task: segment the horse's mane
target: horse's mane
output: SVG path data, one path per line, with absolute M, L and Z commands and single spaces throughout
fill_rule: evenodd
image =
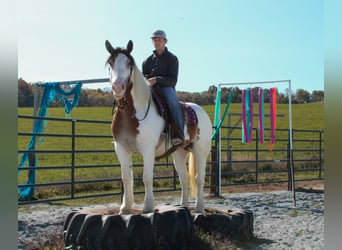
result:
M 146 103 L 146 99 L 147 101 L 149 99 L 151 95 L 151 91 L 150 87 L 147 82 L 147 81 L 140 70 L 138 68 L 134 62 L 133 65 L 133 81 L 135 82 L 134 86 L 137 91 L 135 92 L 136 94 L 135 98 L 136 102 L 140 102 L 142 106 L 142 103 Z

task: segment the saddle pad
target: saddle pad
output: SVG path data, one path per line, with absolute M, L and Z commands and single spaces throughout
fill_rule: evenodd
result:
M 198 119 L 196 113 L 192 107 L 186 103 L 180 101 L 179 103 L 181 104 L 183 111 L 184 123 L 188 125 L 194 125 L 198 124 Z
M 169 121 L 171 116 L 170 115 L 165 103 L 162 98 L 161 94 L 157 88 L 151 87 L 151 91 L 153 99 L 157 107 L 159 113 L 167 122 Z M 198 119 L 195 111 L 187 103 L 180 101 L 179 102 L 182 108 L 183 116 L 183 120 L 184 124 L 191 125 L 199 124 L 198 123 Z
M 161 117 L 162 116 L 166 121 L 168 120 L 167 115 L 167 111 L 165 107 L 166 107 L 161 95 L 160 90 L 155 87 L 150 87 L 152 95 L 153 100 L 155 103 L 157 107 L 158 111 Z

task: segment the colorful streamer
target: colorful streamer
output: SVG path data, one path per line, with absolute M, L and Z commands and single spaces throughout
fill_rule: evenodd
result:
M 274 88 L 273 101 L 274 115 L 274 128 L 276 128 L 276 112 L 277 114 L 276 109 L 277 111 L 276 106 L 277 106 L 276 99 L 276 88 Z
M 271 125 L 270 123 L 271 131 L 271 137 L 270 146 L 269 150 L 272 151 L 273 146 L 275 143 L 275 136 L 276 118 L 276 88 L 270 88 L 270 117 Z
M 263 144 L 264 142 L 264 96 L 263 89 L 261 88 L 259 88 L 258 95 L 258 104 L 259 104 L 258 108 L 259 112 L 258 119 L 258 124 L 260 139 L 260 143 Z
M 251 143 L 252 139 L 253 127 L 253 93 L 251 89 L 245 89 L 247 90 L 242 90 L 242 143 Z
M 249 131 L 250 117 L 249 96 L 249 89 L 246 89 L 246 95 L 245 99 L 246 105 L 246 114 L 245 112 L 246 120 L 246 134 L 245 141 L 248 142 L 249 142 Z
M 246 90 L 242 90 L 242 143 L 244 143 L 248 140 L 247 136 L 247 132 L 246 115 Z
M 219 120 L 219 114 L 220 116 L 219 111 L 220 104 L 221 94 L 221 89 L 218 89 L 217 92 L 216 99 L 215 110 L 214 125 L 215 129 L 217 127 Z
M 249 93 L 249 118 L 250 116 L 249 121 L 249 133 L 248 142 L 250 143 L 252 142 L 253 130 L 253 114 L 254 116 L 253 111 L 253 92 L 250 88 Z

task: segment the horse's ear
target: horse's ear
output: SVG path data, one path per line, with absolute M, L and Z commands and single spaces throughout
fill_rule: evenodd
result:
M 128 53 L 132 53 L 131 52 L 133 49 L 133 43 L 130 39 L 127 45 L 127 48 L 126 48 L 128 52 Z
M 106 40 L 105 43 L 106 48 L 109 53 L 112 54 L 114 53 L 114 49 L 108 40 Z

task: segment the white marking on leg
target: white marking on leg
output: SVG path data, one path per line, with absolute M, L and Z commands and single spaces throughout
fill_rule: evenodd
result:
M 133 183 L 132 158 L 132 154 L 131 152 L 127 152 L 123 147 L 116 143 L 116 152 L 121 165 L 121 173 L 124 191 L 122 204 L 120 210 L 120 214 L 126 214 L 131 213 L 131 211 L 133 204 L 134 200 L 133 193 Z
M 145 190 L 145 197 L 144 202 L 143 213 L 146 213 L 153 212 L 154 208 L 153 186 L 153 171 L 155 154 L 154 152 L 154 148 L 148 150 L 147 149 L 143 155 L 144 166 L 143 173 L 143 179 Z

